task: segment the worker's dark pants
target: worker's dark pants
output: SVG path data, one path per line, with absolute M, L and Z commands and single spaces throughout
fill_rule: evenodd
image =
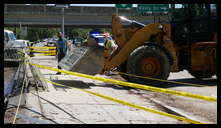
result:
M 60 61 L 65 55 L 66 54 L 61 53 L 59 54 L 58 55 L 58 62 L 60 62 Z M 59 67 L 58 65 L 58 69 L 61 69 L 60 65 Z

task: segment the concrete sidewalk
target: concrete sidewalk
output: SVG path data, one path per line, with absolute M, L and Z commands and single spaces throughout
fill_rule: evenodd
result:
M 63 87 L 54 86 L 49 83 L 47 85 L 50 92 L 44 91 L 39 92 L 39 98 L 37 98 L 37 94 L 32 92 L 28 93 L 26 103 L 28 108 L 35 110 L 39 112 L 49 119 L 46 119 L 39 115 L 29 111 L 23 112 L 30 117 L 39 118 L 37 119 L 47 120 L 51 123 L 68 124 L 80 124 L 84 123 L 89 124 L 135 124 L 139 123 L 144 124 L 184 124 L 187 122 L 180 121 L 167 117 L 129 107 L 118 104 L 87 93 L 72 89 Z M 129 93 L 128 89 L 126 89 L 120 86 L 108 84 L 98 81 L 64 74 L 60 75 L 56 75 L 56 72 L 43 69 L 39 69 L 41 73 L 44 77 L 56 82 L 69 86 L 88 90 L 109 96 L 139 105 L 163 111 L 160 107 L 158 107 L 153 103 L 150 100 L 141 98 L 139 95 Z M 38 64 L 53 67 L 57 67 L 57 62 L 55 56 L 37 56 L 32 58 L 32 62 Z M 41 104 L 37 103 L 37 100 Z M 42 109 L 39 109 L 40 105 Z

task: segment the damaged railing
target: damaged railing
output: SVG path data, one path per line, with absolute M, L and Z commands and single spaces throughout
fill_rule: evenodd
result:
M 7 90 L 7 93 L 4 93 L 4 114 L 7 109 L 9 103 L 15 105 L 16 105 L 18 101 L 17 97 L 19 94 L 24 92 L 23 88 L 25 88 L 28 84 L 27 73 L 27 69 L 26 71 L 27 66 L 25 63 L 25 58 L 27 54 L 25 50 L 27 48 L 21 47 L 5 47 L 4 50 L 4 66 L 14 66 L 18 67 L 16 72 L 13 73 L 15 73 L 11 79 L 10 85 L 6 84 L 4 84 L 4 88 L 8 89 Z M 17 63 L 16 64 L 16 65 L 13 64 Z M 24 95 L 22 96 L 25 97 Z M 20 101 L 23 102 L 25 101 Z M 11 101 L 11 97 L 12 99 Z M 26 98 L 22 98 L 24 99 Z
M 17 62 L 21 61 L 24 56 L 25 58 L 25 48 L 23 47 L 4 47 L 4 61 L 16 61 Z

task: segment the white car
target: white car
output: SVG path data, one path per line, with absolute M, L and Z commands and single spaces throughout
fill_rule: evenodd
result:
M 12 31 L 6 30 L 4 28 L 4 61 L 10 61 L 19 62 L 20 60 L 20 58 L 24 57 L 24 54 L 18 54 L 18 51 L 23 52 L 24 52 L 24 49 L 25 51 L 28 45 L 28 41 L 26 40 L 17 40 L 14 33 Z
M 27 47 L 27 42 L 29 41 L 25 40 L 17 40 L 14 33 L 11 31 L 4 29 L 4 47 Z

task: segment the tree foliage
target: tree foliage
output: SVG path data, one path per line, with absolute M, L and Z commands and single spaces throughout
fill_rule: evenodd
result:
M 15 32 L 17 38 L 20 39 L 25 39 L 31 41 L 43 40 L 45 38 L 52 38 L 53 36 L 57 36 L 57 34 L 60 30 L 60 28 L 46 28 L 30 27 L 27 28 L 27 35 L 25 37 L 20 34 L 21 32 L 20 28 L 18 27 L 6 27 L 6 29 L 10 30 L 14 32 Z M 82 28 L 65 28 L 65 36 L 71 38 L 76 37 L 80 37 L 85 38 L 89 37 L 89 32 L 93 29 L 91 28 L 86 28 L 88 29 Z M 101 28 L 100 30 L 103 32 L 107 32 L 111 33 L 111 29 L 109 28 Z
M 75 28 L 68 28 L 66 33 L 68 37 L 73 38 L 74 37 L 78 37 L 87 38 L 89 36 L 89 32 L 93 29 L 89 29 Z
M 41 40 L 45 38 L 51 38 L 56 35 L 58 35 L 56 34 L 60 31 L 58 29 L 54 28 L 46 29 L 48 28 L 29 28 L 28 31 L 28 35 L 27 33 L 26 39 L 27 39 L 31 41 Z

